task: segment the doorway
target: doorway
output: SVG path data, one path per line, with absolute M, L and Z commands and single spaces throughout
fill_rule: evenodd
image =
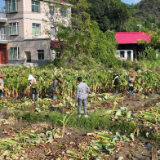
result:
M 0 49 L 0 64 L 5 64 L 6 60 L 5 51 L 5 49 L 1 48 Z
M 131 60 L 131 51 L 127 51 L 127 59 Z
M 31 52 L 25 52 L 26 60 L 26 62 L 31 62 Z

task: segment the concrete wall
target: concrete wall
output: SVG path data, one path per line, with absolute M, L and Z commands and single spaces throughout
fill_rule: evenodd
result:
M 10 42 L 8 45 L 9 62 L 9 63 L 13 64 L 14 63 L 23 63 L 25 62 L 25 58 L 26 58 L 25 52 L 31 52 L 31 62 L 34 63 L 44 64 L 47 61 L 51 60 L 52 57 L 50 55 L 50 40 L 24 40 L 26 41 L 18 42 Z M 10 59 L 10 47 L 19 47 L 20 59 L 18 60 L 14 60 Z M 37 50 L 44 50 L 44 60 L 38 60 L 38 54 Z
M 68 17 L 62 17 L 60 14 L 60 10 L 58 5 L 53 5 L 55 6 L 55 10 L 53 20 L 50 16 L 49 11 L 49 7 L 47 2 L 40 2 L 41 10 L 40 8 L 40 13 L 36 13 L 32 12 L 31 7 L 31 0 L 23 0 L 25 5 L 25 13 L 31 13 L 29 14 L 24 14 L 24 31 L 25 29 L 24 35 L 26 39 L 31 38 L 48 38 L 49 36 L 50 35 L 46 34 L 45 33 L 46 30 L 50 31 L 50 27 L 53 26 L 53 25 L 55 21 L 61 23 L 65 24 L 67 26 L 71 24 L 71 7 L 67 8 L 68 12 Z M 32 23 L 36 23 L 41 24 L 41 35 L 37 36 L 32 35 Z M 45 20 L 47 22 L 45 22 L 41 20 Z M 55 37 L 52 37 L 52 39 L 55 39 Z
M 23 1 L 24 0 L 18 0 L 18 11 L 16 12 L 9 12 L 8 5 L 8 0 L 5 0 L 5 4 L 6 10 L 7 15 L 6 15 L 8 19 L 18 19 L 23 17 L 23 15 L 24 5 L 22 4 L 24 4 Z M 27 0 L 29 1 L 31 0 Z
M 32 0 L 18 0 L 18 12 L 13 13 L 8 12 L 8 0 L 6 0 L 6 6 L 7 16 L 8 20 L 6 24 L 5 23 L 6 29 L 7 39 L 11 41 L 15 41 L 24 39 L 41 38 L 47 38 L 49 37 L 48 34 L 45 34 L 45 30 L 49 30 L 50 32 L 50 27 L 53 26 L 53 23 L 50 23 L 49 20 L 50 16 L 48 15 L 49 11 L 48 3 L 47 2 L 43 2 L 39 0 L 40 2 L 40 13 L 38 13 L 32 12 Z M 71 7 L 67 8 L 68 12 L 68 17 L 61 17 L 59 7 L 58 5 L 55 5 L 55 12 L 54 16 L 53 21 L 56 21 L 65 24 L 66 26 L 71 24 Z M 9 23 L 11 23 L 12 22 L 19 22 L 19 34 L 17 35 L 9 35 L 8 30 L 9 32 Z M 32 23 L 36 23 L 41 24 L 41 35 L 38 36 L 32 35 Z M 43 22 L 42 19 L 44 19 L 49 22 Z M 55 39 L 55 37 L 52 37 L 52 39 Z

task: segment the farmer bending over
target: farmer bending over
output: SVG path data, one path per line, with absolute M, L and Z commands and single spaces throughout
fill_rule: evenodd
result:
M 62 83 L 62 79 L 60 78 L 56 78 L 52 84 L 51 84 L 50 88 L 52 92 L 53 97 L 51 98 L 55 99 L 56 98 L 55 95 L 56 88 L 57 86 L 61 88 L 62 87 L 58 84 L 61 83 Z
M 90 91 L 90 89 L 87 84 L 82 82 L 82 77 L 78 77 L 77 80 L 79 84 L 78 84 L 76 92 L 76 99 L 78 102 L 78 117 L 81 117 L 81 106 L 83 103 L 84 111 L 84 116 L 87 117 L 88 117 L 87 112 L 87 98 Z
M 36 94 L 37 99 L 39 96 L 38 97 L 38 92 L 36 80 L 32 75 L 29 75 L 28 79 L 29 81 L 29 86 L 32 87 L 32 98 L 34 101 L 35 95 Z
M 2 98 L 4 93 L 4 82 L 3 78 L 6 76 L 2 74 L 1 76 L 0 74 L 0 98 Z

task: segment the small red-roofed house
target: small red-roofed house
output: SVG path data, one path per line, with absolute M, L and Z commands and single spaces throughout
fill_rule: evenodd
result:
M 151 41 L 151 35 L 150 37 L 147 33 L 143 32 L 117 32 L 115 36 L 116 39 L 118 44 L 118 51 L 117 49 L 115 56 L 123 60 L 130 59 L 131 61 L 136 60 L 137 60 L 138 52 L 141 51 L 142 51 L 142 45 L 138 45 L 138 41 L 145 41 L 150 43 Z

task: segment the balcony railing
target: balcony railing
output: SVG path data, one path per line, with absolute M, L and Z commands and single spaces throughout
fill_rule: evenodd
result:
M 7 38 L 6 34 L 0 34 L 0 40 L 2 41 L 3 40 L 7 40 Z
M 1 12 L 0 14 L 0 18 L 6 18 L 6 14 Z

